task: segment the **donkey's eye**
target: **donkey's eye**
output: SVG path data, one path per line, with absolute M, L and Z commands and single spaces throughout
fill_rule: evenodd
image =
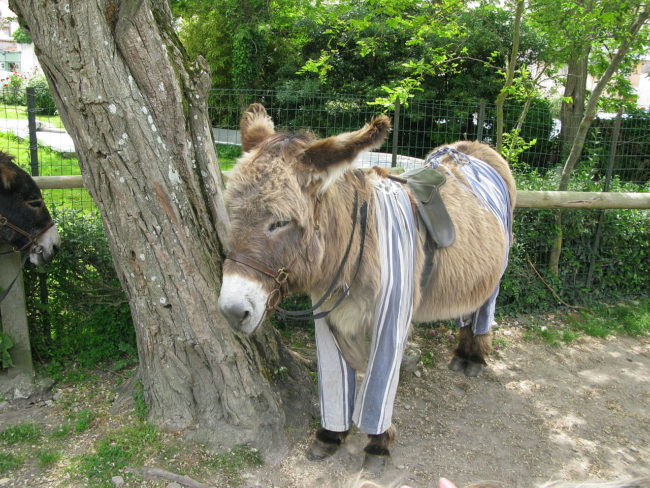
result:
M 43 200 L 41 199 L 33 199 L 35 200 L 31 200 L 24 202 L 27 203 L 30 207 L 35 208 L 41 208 L 43 205 Z
M 269 232 L 271 232 L 279 228 L 285 227 L 286 226 L 291 223 L 291 220 L 286 220 L 282 221 L 277 221 L 269 225 Z

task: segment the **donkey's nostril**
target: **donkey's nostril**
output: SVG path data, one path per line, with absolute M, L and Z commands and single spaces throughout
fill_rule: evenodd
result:
M 242 324 L 251 314 L 245 302 L 233 302 L 229 303 L 220 303 L 219 308 L 231 327 L 238 329 Z

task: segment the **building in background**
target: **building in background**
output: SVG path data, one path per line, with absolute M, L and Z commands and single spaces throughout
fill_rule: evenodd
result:
M 638 97 L 637 106 L 650 111 L 650 55 L 645 55 L 639 62 L 634 73 L 630 77 L 630 81 Z
M 8 0 L 0 0 L 0 71 L 13 72 L 17 72 L 28 78 L 41 73 L 41 69 L 35 54 L 33 43 L 19 43 L 14 40 L 14 33 L 20 28 L 15 14 L 9 9 Z

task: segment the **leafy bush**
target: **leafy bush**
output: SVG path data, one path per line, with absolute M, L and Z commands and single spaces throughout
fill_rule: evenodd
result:
M 27 84 L 28 87 L 33 87 L 35 92 L 35 103 L 38 114 L 45 115 L 54 115 L 56 111 L 55 103 L 50 91 L 48 83 L 44 76 L 36 76 L 31 78 Z
M 19 27 L 19 28 L 15 30 L 12 36 L 15 42 L 24 44 L 28 44 L 32 43 L 32 40 L 29 34 L 26 30 L 21 27 Z
M 47 302 L 43 303 L 41 290 L 39 284 L 41 270 L 31 267 L 27 268 L 25 274 L 32 348 L 37 359 L 49 362 L 53 370 L 71 360 L 83 367 L 91 367 L 105 360 L 125 360 L 134 361 L 137 356 L 135 345 L 135 336 L 128 303 L 116 275 L 99 214 L 67 211 L 56 213 L 57 225 L 62 240 L 61 251 L 54 260 L 45 267 L 48 283 Z
M 509 265 L 501 284 L 499 306 L 500 312 L 534 312 L 558 307 L 559 302 L 551 288 L 565 301 L 571 303 L 582 303 L 599 300 L 614 300 L 625 297 L 646 295 L 650 287 L 650 243 L 647 238 L 650 228 L 650 213 L 642 210 L 564 210 L 562 216 L 564 237 L 559 277 L 552 276 L 546 266 L 554 232 L 556 210 L 542 209 L 518 209 L 515 213 L 514 231 L 515 239 L 510 255 Z M 541 175 L 536 172 L 515 175 L 519 188 L 525 190 L 547 190 L 557 188 L 557 174 L 553 172 Z M 585 168 L 575 173 L 569 189 L 573 191 L 602 191 L 601 174 L 598 169 Z M 613 178 L 611 191 L 643 192 L 649 188 L 621 182 L 619 178 Z M 595 235 L 600 220 L 601 237 L 598 249 L 594 248 Z
M 0 101 L 12 105 L 23 105 L 26 103 L 25 94 L 23 87 L 25 79 L 20 73 L 14 72 L 6 78 L 0 80 L 2 92 L 0 94 Z

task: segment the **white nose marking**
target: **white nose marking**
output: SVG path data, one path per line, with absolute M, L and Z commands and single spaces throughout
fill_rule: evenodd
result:
M 238 274 L 224 274 L 222 284 L 218 305 L 224 316 L 228 321 L 232 328 L 241 333 L 248 334 L 254 332 L 261 323 L 264 317 L 266 309 L 266 303 L 269 294 L 265 291 L 260 283 Z

